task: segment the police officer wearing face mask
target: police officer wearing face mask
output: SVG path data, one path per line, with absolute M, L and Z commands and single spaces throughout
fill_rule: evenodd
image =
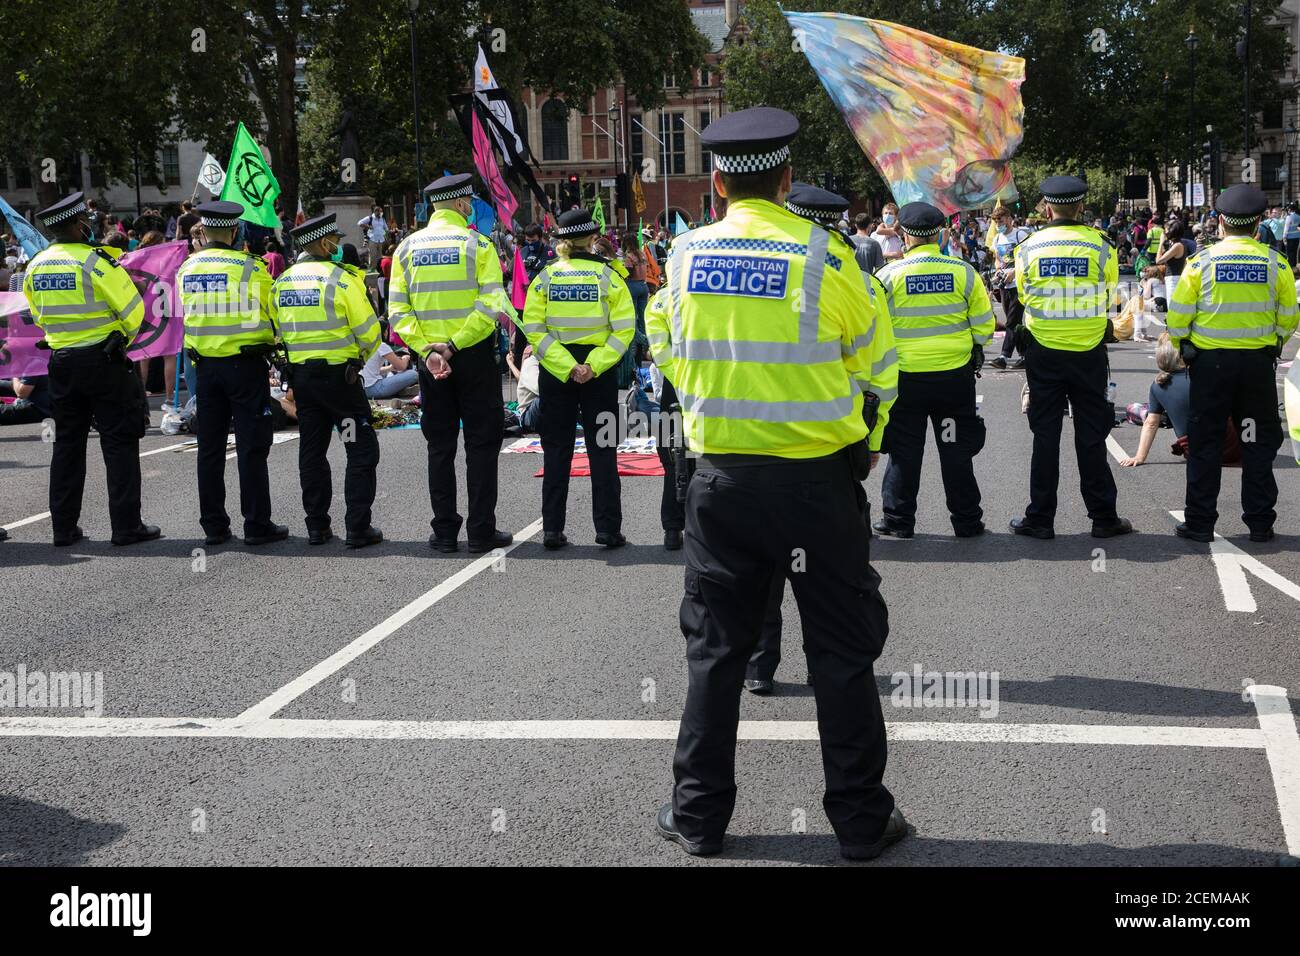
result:
M 379 347 L 380 325 L 367 296 L 362 279 L 342 265 L 342 233 L 336 226 L 334 213 L 305 221 L 290 233 L 296 247 L 302 251 L 296 262 L 277 279 L 272 289 L 271 315 L 286 347 L 300 433 L 299 468 L 309 545 L 323 545 L 333 537 L 329 513 L 332 494 L 331 471 L 326 457 L 332 431 L 340 432 L 347 460 L 344 494 L 347 548 L 361 548 L 381 542 L 384 535 L 371 524 L 371 509 L 376 491 L 376 471 L 380 452 L 359 370 Z
M 87 438 L 92 419 L 98 431 L 106 469 L 113 545 L 127 545 L 160 537 L 159 528 L 141 523 L 139 443 L 144 434 L 148 408 L 141 382 L 125 350 L 137 333 L 145 315 L 142 299 L 128 274 L 107 254 L 89 244 L 92 238 L 85 198 L 77 191 L 37 215 L 56 240 L 33 258 L 26 271 L 23 289 L 35 322 L 45 331 L 44 345 L 50 349 L 49 384 L 54 410 L 54 444 L 50 475 L 50 503 L 54 546 L 69 546 L 85 537 L 78 524 L 85 480 Z

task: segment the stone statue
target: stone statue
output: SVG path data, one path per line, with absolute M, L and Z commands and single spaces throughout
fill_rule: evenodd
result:
M 341 169 L 341 193 L 355 193 L 361 190 L 360 182 L 362 174 L 361 163 L 361 153 L 354 116 L 350 109 L 344 109 L 332 137 L 339 138 Z

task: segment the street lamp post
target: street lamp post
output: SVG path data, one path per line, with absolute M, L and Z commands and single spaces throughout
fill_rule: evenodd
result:
M 1200 42 L 1194 31 L 1194 27 L 1190 27 L 1189 32 L 1184 42 L 1189 52 L 1190 62 L 1190 73 L 1189 106 L 1187 132 L 1187 157 L 1186 174 L 1184 179 L 1185 187 L 1184 201 L 1189 207 L 1192 203 L 1192 185 L 1191 181 L 1192 159 L 1192 153 L 1194 149 L 1194 137 L 1193 133 L 1195 109 L 1196 65 L 1196 50 Z
M 1169 171 L 1168 138 L 1163 136 L 1161 141 L 1162 161 L 1162 174 L 1168 187 Z M 1169 75 L 1165 72 L 1162 85 L 1164 100 L 1164 110 L 1163 115 L 1166 117 L 1170 116 L 1170 105 L 1169 98 L 1170 88 Z M 1166 211 L 1160 207 L 1161 212 Z M 1161 196 L 1157 195 L 1157 201 Z M 1166 196 L 1168 191 L 1166 188 Z
M 1300 135 L 1300 130 L 1295 126 L 1294 121 L 1285 128 L 1286 158 L 1286 185 L 1284 189 L 1284 202 L 1291 200 L 1292 152 Z
M 421 0 L 408 0 L 412 73 L 413 119 L 414 142 L 417 179 L 417 204 L 422 204 L 424 180 L 420 139 L 420 115 L 418 93 L 418 67 L 416 25 L 416 16 Z

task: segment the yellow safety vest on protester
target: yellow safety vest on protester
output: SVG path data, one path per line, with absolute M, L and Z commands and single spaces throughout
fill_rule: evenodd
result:
M 680 237 L 672 249 L 665 285 L 646 314 L 647 330 L 656 363 L 674 386 L 681 401 L 685 433 L 691 450 L 704 454 L 749 454 L 797 459 L 823 457 L 862 440 L 868 434 L 863 417 L 863 392 L 872 390 L 873 341 L 882 328 L 868 284 L 852 256 L 821 227 L 763 199 L 745 199 L 731 203 L 724 219 Z M 884 369 L 890 363 L 878 355 Z
M 1088 351 L 1099 345 L 1104 337 L 1109 307 L 1118 284 L 1118 258 L 1107 237 L 1095 229 L 1079 224 L 1048 225 L 1036 231 L 1015 248 L 1015 276 L 1017 291 L 1024 308 L 1025 324 L 1037 343 L 1048 348 L 1069 351 Z
M 1297 301 L 1294 275 L 1284 255 L 1246 236 L 1229 236 L 1189 259 L 1167 307 L 1167 331 L 1176 346 L 1185 337 L 1198 349 L 1255 349 L 1272 347 L 1293 335 L 1297 327 Z
M 214 358 L 238 355 L 242 346 L 273 344 L 274 336 L 270 319 L 270 301 L 272 280 L 264 262 L 255 256 L 227 247 L 210 247 L 193 254 L 182 265 L 177 274 L 185 322 L 185 348 L 194 350 L 201 356 Z
M 145 317 L 143 301 L 128 273 L 109 255 L 85 243 L 54 243 L 36 255 L 26 269 L 23 290 L 35 322 L 45 333 L 45 339 L 51 349 L 89 346 L 104 341 L 114 332 L 121 332 L 129 343 L 134 339 Z
M 983 346 L 991 341 L 996 322 L 984 283 L 970 264 L 959 258 L 942 254 L 936 243 L 926 243 L 907 250 L 903 258 L 888 265 L 877 275 L 886 287 L 901 370 L 905 372 L 926 372 L 950 370 L 970 363 L 974 345 Z
M 579 254 L 572 258 L 554 260 L 533 281 L 529 288 L 524 311 L 523 330 L 543 368 L 565 381 L 577 363 L 567 346 L 582 344 L 596 345 L 584 361 L 597 376 L 617 364 L 630 344 L 635 333 L 636 314 L 635 305 L 623 279 L 610 263 L 596 257 L 587 258 Z
M 1158 251 L 1164 234 L 1164 230 L 1162 226 L 1154 225 L 1147 230 L 1146 248 L 1154 254 Z
M 489 239 L 468 227 L 465 219 L 452 209 L 435 210 L 427 226 L 407 237 L 394 253 L 388 296 L 388 315 L 391 326 L 413 350 L 426 356 L 433 344 L 450 342 L 457 349 L 467 348 L 496 333 L 499 313 L 514 314 L 504 288 L 501 264 Z
M 291 363 L 298 364 L 314 359 L 323 359 L 331 364 L 342 364 L 350 359 L 365 361 L 377 350 L 380 342 L 379 321 L 366 294 L 363 281 L 336 262 L 302 257 L 273 283 L 271 297 L 271 315 L 284 343 Z

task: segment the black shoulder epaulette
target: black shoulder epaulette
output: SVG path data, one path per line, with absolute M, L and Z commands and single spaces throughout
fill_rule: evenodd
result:
M 117 259 L 100 247 L 97 246 L 92 248 L 95 253 L 113 267 L 120 267 L 120 264 Z
M 1106 231 L 1097 230 L 1102 239 L 1113 248 L 1117 248 L 1117 244 Z

